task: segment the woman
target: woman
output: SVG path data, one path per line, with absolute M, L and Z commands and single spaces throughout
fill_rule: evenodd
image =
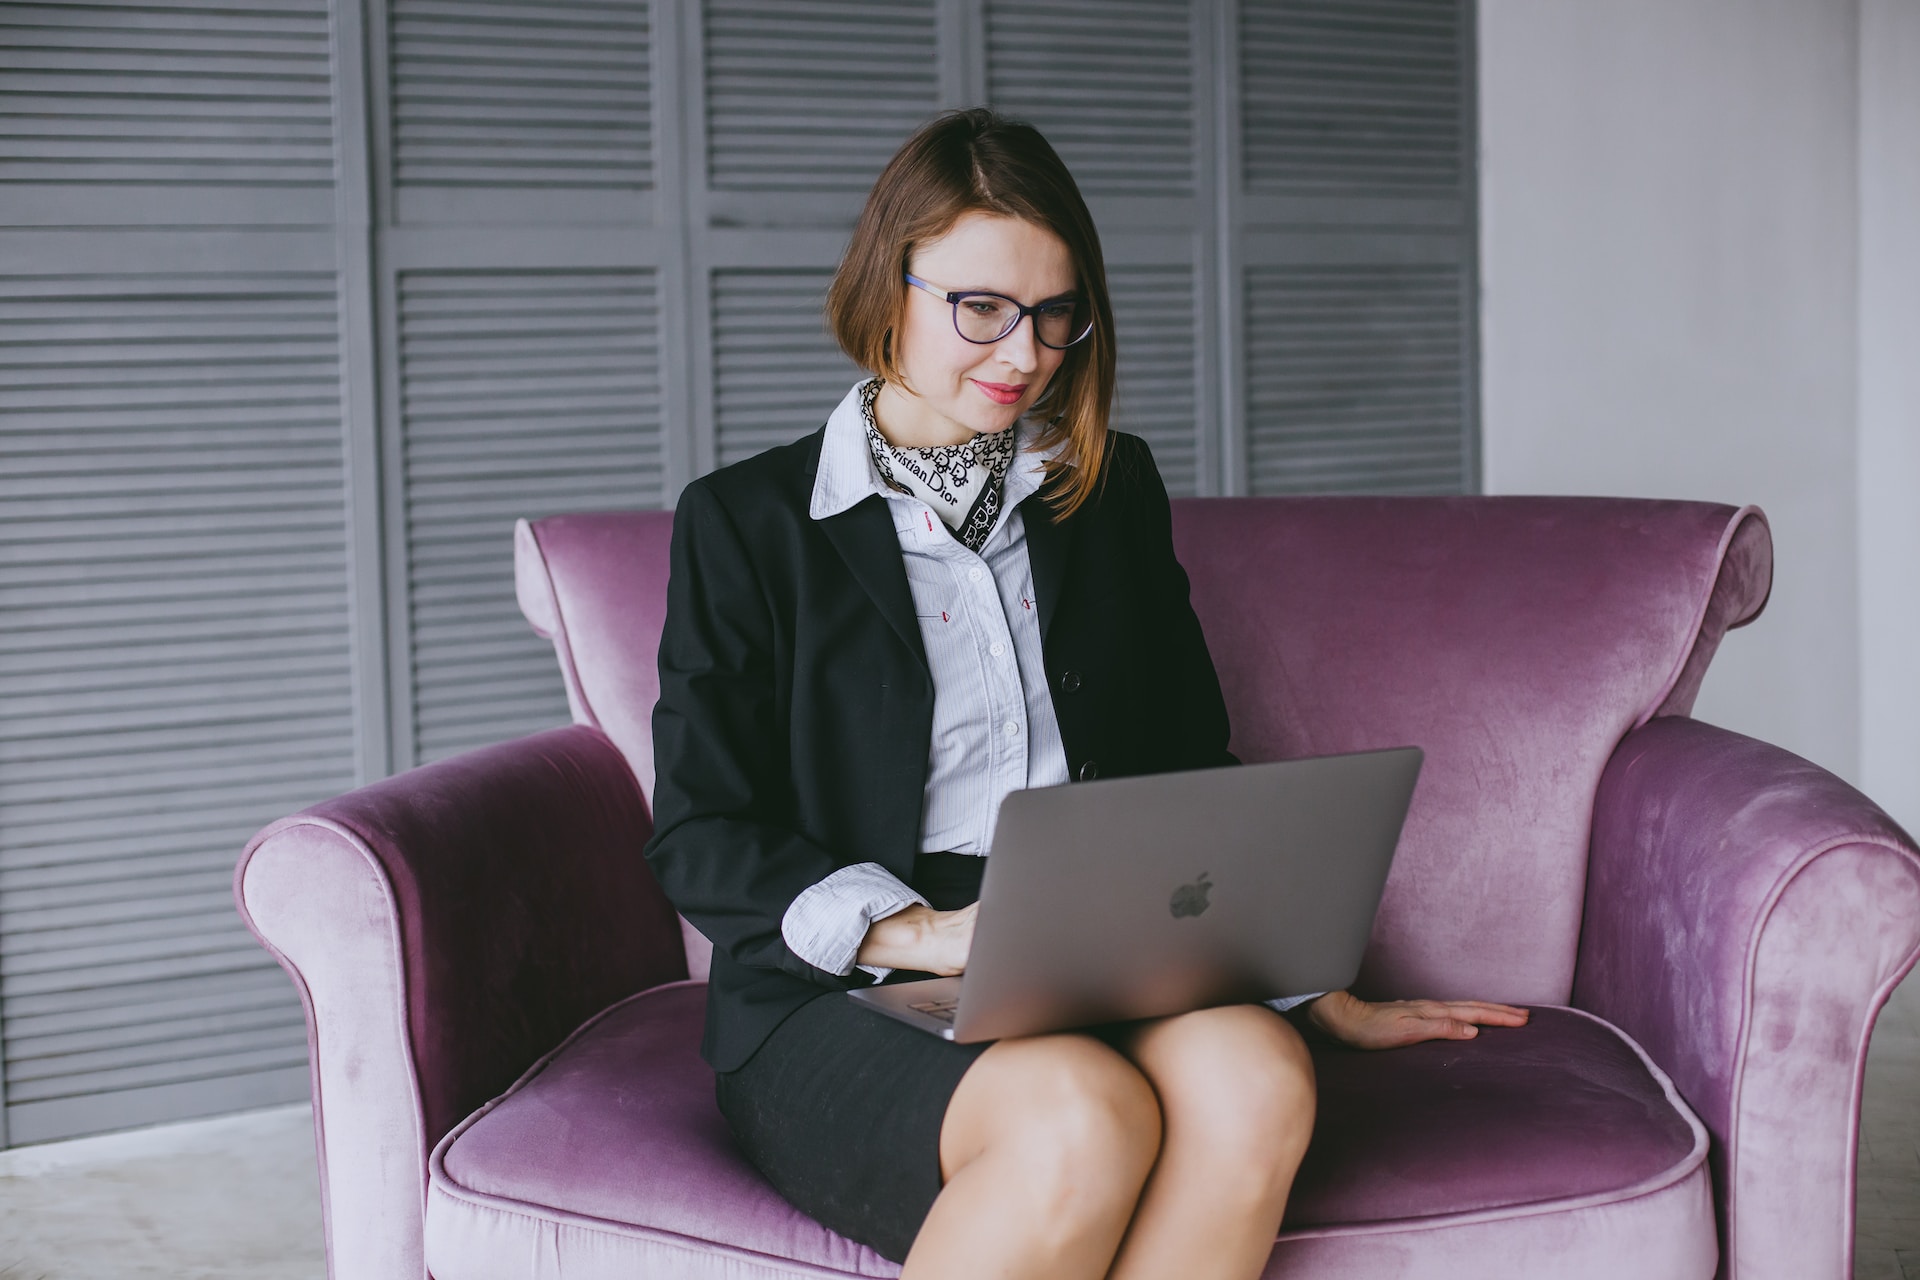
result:
M 872 191 L 828 299 L 831 324 L 842 347 L 874 376 L 852 389 L 819 432 L 693 482 L 676 513 L 655 733 L 657 829 L 646 855 L 671 899 L 715 945 L 704 1053 L 716 1070 L 719 1103 L 747 1155 L 797 1207 L 903 1265 L 905 1277 L 1254 1277 L 1263 1269 L 1312 1126 L 1315 1080 L 1302 1035 L 1271 1007 L 1245 1006 L 987 1045 L 953 1045 L 857 1007 L 840 993 L 856 984 L 965 970 L 982 867 L 999 801 L 1015 788 L 1234 763 L 1220 690 L 1172 548 L 1168 499 L 1144 441 L 1106 428 L 1114 378 L 1114 333 L 1097 233 L 1070 175 L 1037 131 L 978 109 L 939 117 L 906 143 Z M 1475 1002 L 1370 1004 L 1339 991 L 1311 1000 L 1304 1017 L 1347 1044 L 1382 1047 L 1524 1022 L 1524 1010 Z

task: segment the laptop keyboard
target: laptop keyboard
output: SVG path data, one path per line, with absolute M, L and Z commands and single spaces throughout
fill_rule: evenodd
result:
M 926 1014 L 939 1020 L 950 1023 L 954 1020 L 957 1007 L 957 997 L 916 1002 L 909 1005 L 912 1010 Z

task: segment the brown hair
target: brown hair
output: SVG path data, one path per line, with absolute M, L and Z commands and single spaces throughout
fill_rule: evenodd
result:
M 1067 245 L 1077 276 L 1076 286 L 1092 309 L 1093 332 L 1067 350 L 1064 361 L 1033 409 L 1044 421 L 1038 447 L 1064 446 L 1046 468 L 1057 520 L 1071 514 L 1093 493 L 1101 478 L 1115 378 L 1115 339 L 1101 246 L 1090 214 L 1069 171 L 1037 129 L 984 108 L 945 112 L 916 131 L 890 161 L 871 191 L 827 296 L 827 320 L 839 344 L 856 363 L 893 383 L 901 381 L 892 350 L 909 288 L 902 279 L 915 246 L 944 236 L 964 213 L 979 211 L 1017 218 L 1053 232 Z

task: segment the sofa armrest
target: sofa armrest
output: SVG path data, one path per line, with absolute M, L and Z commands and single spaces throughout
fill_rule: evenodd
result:
M 1598 785 L 1574 1003 L 1628 1030 L 1666 1071 L 1711 1132 L 1722 1236 L 1722 1276 L 1749 1280 L 1851 1276 L 1856 1148 L 1861 1084 L 1868 1041 L 1878 1010 L 1920 952 L 1920 854 L 1907 834 L 1861 794 L 1821 768 L 1768 744 L 1677 716 L 1656 720 L 1625 737 Z
M 248 925 L 291 975 L 305 1002 L 330 1275 L 368 1280 L 425 1276 L 421 1237 L 426 1155 L 440 1136 L 493 1096 L 585 1019 L 625 995 L 686 976 L 677 919 L 640 855 L 652 823 L 637 784 L 621 753 L 598 731 L 574 726 L 483 749 L 359 789 L 271 825 L 251 842 L 236 869 L 235 896 Z

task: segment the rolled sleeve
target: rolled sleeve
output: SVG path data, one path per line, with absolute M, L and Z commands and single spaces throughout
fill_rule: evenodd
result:
M 877 863 L 868 862 L 840 868 L 801 892 L 792 902 L 780 922 L 783 940 L 795 955 L 825 972 L 846 976 L 855 969 L 855 957 L 871 923 L 886 918 L 912 905 L 928 905 L 927 900 Z M 878 980 L 889 974 L 891 969 L 859 966 Z
M 1327 992 L 1317 992 L 1306 994 L 1277 998 L 1264 1002 L 1277 1012 L 1284 1013 L 1317 998 Z

